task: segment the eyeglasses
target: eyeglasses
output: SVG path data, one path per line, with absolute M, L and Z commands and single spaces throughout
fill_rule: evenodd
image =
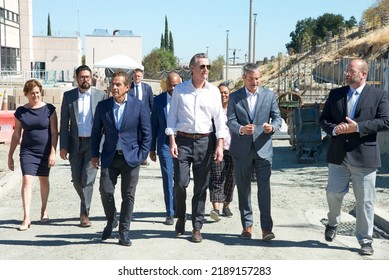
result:
M 82 80 L 88 80 L 92 77 L 90 76 L 79 76 L 78 78 Z
M 200 69 L 202 70 L 206 68 L 209 70 L 211 69 L 211 65 L 200 65 Z
M 357 73 L 361 71 L 351 70 L 347 70 L 343 72 L 346 74 L 348 74 L 352 75 Z

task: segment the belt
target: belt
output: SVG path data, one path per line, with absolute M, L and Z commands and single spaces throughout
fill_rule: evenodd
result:
M 179 131 L 177 131 L 177 135 L 182 136 L 186 138 L 189 138 L 195 140 L 200 139 L 206 137 L 210 135 L 210 133 L 203 133 L 205 134 L 195 133 L 196 134 L 187 133 Z
M 123 155 L 123 151 L 121 150 L 116 150 L 116 153 L 119 155 Z
M 86 141 L 91 139 L 91 137 L 79 137 L 79 140 L 82 141 Z

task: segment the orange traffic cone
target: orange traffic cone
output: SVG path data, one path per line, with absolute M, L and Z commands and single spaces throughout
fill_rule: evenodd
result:
M 1 110 L 4 111 L 8 111 L 8 99 L 6 90 L 4 90 L 4 92 L 3 97 Z

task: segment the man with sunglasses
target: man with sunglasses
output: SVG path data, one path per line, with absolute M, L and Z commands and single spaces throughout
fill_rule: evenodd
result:
M 185 234 L 186 210 L 186 190 L 190 182 L 190 167 L 192 166 L 194 185 L 192 201 L 192 241 L 197 243 L 202 241 L 202 236 L 200 232 L 204 223 L 204 219 L 206 192 L 209 182 L 211 165 L 211 156 L 216 162 L 220 162 L 223 158 L 223 140 L 225 132 L 225 127 L 223 111 L 220 99 L 220 93 L 217 87 L 209 83 L 207 80 L 210 68 L 208 56 L 202 52 L 193 56 L 189 64 L 192 74 L 191 79 L 176 86 L 173 93 L 167 123 L 166 134 L 169 135 L 170 143 L 170 151 L 173 158 L 174 172 L 175 214 L 177 218 L 175 229 L 176 237 Z M 212 133 L 213 131 L 212 120 L 213 118 L 216 130 L 216 144 Z
M 383 90 L 369 86 L 366 82 L 368 71 L 368 64 L 363 59 L 352 59 L 346 68 L 346 79 L 347 86 L 331 90 L 320 117 L 320 125 L 328 136 L 327 160 L 328 164 L 328 179 L 326 191 L 327 200 L 329 208 L 327 225 L 325 231 L 325 241 L 332 242 L 336 235 L 341 216 L 341 207 L 344 196 L 349 191 L 349 182 L 351 178 L 356 204 L 356 237 L 361 247 L 359 254 L 364 255 L 371 255 L 375 252 L 372 247 L 373 237 L 376 171 L 381 165 L 380 152 L 377 140 L 377 132 L 389 128 L 389 110 L 388 93 Z

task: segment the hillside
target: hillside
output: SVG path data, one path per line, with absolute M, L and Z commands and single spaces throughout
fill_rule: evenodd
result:
M 350 32 L 341 45 L 338 38 L 333 38 L 330 45 L 324 44 L 318 47 L 315 52 L 311 51 L 304 54 L 300 54 L 289 56 L 283 56 L 280 60 L 275 59 L 261 65 L 261 74 L 262 72 L 261 83 L 266 87 L 271 88 L 279 94 L 288 91 L 294 91 L 297 80 L 299 84 L 299 90 L 305 91 L 313 89 L 318 90 L 331 88 L 342 83 L 341 79 L 336 77 L 337 65 L 342 60 L 360 57 L 365 59 L 370 62 L 374 61 L 374 63 L 383 59 L 387 59 L 389 54 L 389 26 L 368 32 L 363 38 L 358 38 L 358 31 Z M 382 75 L 377 75 L 373 76 L 377 83 L 382 82 Z M 332 73 L 325 68 L 329 65 L 335 65 Z M 312 79 L 312 72 L 317 78 L 318 74 L 322 79 Z

